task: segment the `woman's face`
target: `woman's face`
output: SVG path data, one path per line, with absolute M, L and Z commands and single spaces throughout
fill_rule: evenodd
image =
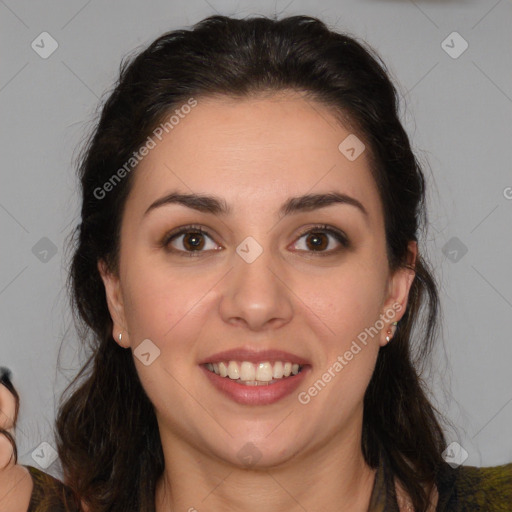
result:
M 155 408 L 163 443 L 236 464 L 275 465 L 332 446 L 341 446 L 339 436 L 357 442 L 361 429 L 363 397 L 389 326 L 403 314 L 413 273 L 403 270 L 391 275 L 387 261 L 382 205 L 368 166 L 367 153 L 351 139 L 338 146 L 352 133 L 339 125 L 324 106 L 295 94 L 279 94 L 255 99 L 198 99 L 197 105 L 155 143 L 136 169 L 132 189 L 126 203 L 121 228 L 119 275 L 108 274 L 100 263 L 114 326 L 113 337 L 123 334 L 121 345 L 132 348 L 140 380 Z M 195 200 L 196 208 L 164 199 L 172 194 L 210 196 L 216 202 Z M 341 201 L 316 201 L 323 194 L 338 194 Z M 278 378 L 290 363 L 299 374 Z M 261 386 L 243 384 L 241 380 L 265 381 Z M 190 225 L 183 234 L 168 235 Z M 212 373 L 212 368 L 229 375 L 225 377 Z M 217 206 L 226 206 L 227 212 L 216 211 Z M 410 244 L 412 262 L 416 245 Z

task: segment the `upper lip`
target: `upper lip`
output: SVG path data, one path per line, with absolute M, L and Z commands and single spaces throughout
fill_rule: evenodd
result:
M 306 359 L 292 353 L 280 350 L 272 350 L 270 349 L 257 351 L 241 347 L 220 352 L 204 358 L 199 364 L 214 363 L 229 361 L 247 361 L 255 364 L 267 361 L 271 363 L 278 361 L 295 363 L 301 365 L 311 364 Z

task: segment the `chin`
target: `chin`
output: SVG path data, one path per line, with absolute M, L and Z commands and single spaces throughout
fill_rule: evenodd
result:
M 268 470 L 285 464 L 294 459 L 299 449 L 296 441 L 296 437 L 287 430 L 285 438 L 277 437 L 270 439 L 270 436 L 266 437 L 247 436 L 243 438 L 231 439 L 228 442 L 227 453 L 223 450 L 224 453 L 218 453 L 218 444 L 216 447 L 217 456 L 223 459 L 228 463 L 243 468 L 257 470 Z M 293 442 L 288 446 L 284 443 Z

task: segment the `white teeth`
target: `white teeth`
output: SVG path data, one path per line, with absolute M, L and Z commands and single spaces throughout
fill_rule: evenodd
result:
M 255 380 L 266 382 L 271 381 L 273 376 L 272 375 L 272 367 L 270 363 L 268 362 L 261 362 L 263 363 L 259 363 L 257 367 Z
M 211 371 L 222 377 L 228 377 L 233 380 L 239 380 L 248 385 L 256 385 L 261 382 L 269 383 L 274 380 L 281 379 L 293 375 L 297 375 L 302 368 L 302 366 L 296 363 L 277 361 L 272 364 L 267 361 L 256 364 L 246 361 L 239 362 L 235 361 L 228 361 L 230 362 L 207 363 L 206 367 Z
M 245 361 L 241 363 L 240 368 L 240 379 L 244 381 L 252 381 L 256 380 L 256 371 L 254 365 L 251 363 Z
M 283 363 L 280 361 L 278 361 L 274 363 L 273 372 L 273 378 L 277 378 L 276 379 L 284 377 L 283 376 Z
M 239 364 L 234 361 L 230 361 L 228 367 L 228 375 L 230 379 L 235 380 L 239 378 L 240 377 Z
M 219 373 L 221 377 L 225 377 L 228 375 L 228 371 L 227 367 L 224 362 L 220 362 L 218 366 L 219 368 Z

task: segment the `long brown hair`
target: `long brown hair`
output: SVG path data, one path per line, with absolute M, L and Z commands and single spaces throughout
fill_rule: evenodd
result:
M 406 266 L 407 242 L 418 239 L 420 230 L 426 225 L 424 176 L 398 115 L 398 96 L 384 63 L 367 43 L 328 28 L 320 19 L 306 16 L 292 16 L 280 20 L 261 17 L 238 19 L 213 15 L 188 30 L 176 30 L 162 35 L 144 50 L 122 62 L 118 81 L 101 109 L 101 114 L 80 158 L 79 169 L 82 197 L 81 221 L 72 236 L 73 252 L 69 281 L 74 313 L 81 338 L 89 352 L 88 360 L 62 397 L 57 420 L 57 445 L 66 483 L 94 510 L 152 512 L 157 481 L 165 467 L 155 412 L 138 378 L 131 351 L 122 349 L 112 339 L 112 322 L 107 306 L 104 287 L 97 269 L 98 259 L 104 259 L 112 272 L 117 272 L 120 224 L 135 169 L 127 174 L 105 194 L 97 191 L 129 160 L 164 117 L 189 99 L 215 94 L 238 98 L 262 92 L 296 90 L 325 105 L 366 144 L 371 160 L 371 169 L 383 203 L 389 265 L 391 270 Z M 377 467 L 381 449 L 387 455 L 393 471 L 419 511 L 427 510 L 429 488 L 443 462 L 441 455 L 445 441 L 438 417 L 423 388 L 415 363 L 427 360 L 438 332 L 438 298 L 437 285 L 420 249 L 407 307 L 392 342 L 380 350 L 376 367 L 364 399 L 362 451 L 369 466 Z

